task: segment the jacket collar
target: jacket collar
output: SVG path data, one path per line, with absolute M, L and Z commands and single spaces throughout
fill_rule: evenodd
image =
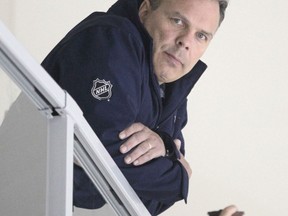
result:
M 152 45 L 152 39 L 146 30 L 141 22 L 138 14 L 139 8 L 143 0 L 118 0 L 115 4 L 111 6 L 109 10 L 106 12 L 111 13 L 128 19 L 132 22 L 139 32 L 142 38 L 142 40 L 146 49 L 150 49 Z M 151 50 L 146 50 L 149 51 Z

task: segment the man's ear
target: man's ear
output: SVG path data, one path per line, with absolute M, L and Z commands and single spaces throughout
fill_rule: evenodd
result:
M 140 20 L 143 23 L 144 22 L 147 16 L 151 11 L 151 5 L 149 0 L 143 0 L 143 1 L 140 6 L 139 8 L 139 12 L 138 12 Z

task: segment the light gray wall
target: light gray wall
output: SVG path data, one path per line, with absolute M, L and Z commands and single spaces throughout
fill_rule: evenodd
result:
M 1 99 L 0 106 L 0 125 L 2 121 L 5 111 L 7 111 L 11 103 L 13 102 L 20 91 L 14 84 L 0 68 L 0 101 Z M 14 0 L 0 0 L 0 21 L 6 25 L 10 27 L 8 28 L 14 33 L 15 33 L 14 29 L 15 23 L 14 15 L 15 9 Z
M 38 111 L 29 99 L 25 97 L 19 97 L 16 104 L 15 102 L 11 107 L 0 129 L 0 211 L 0 215 L 6 216 L 37 215 L 45 215 L 46 207 L 46 189 L 47 182 L 46 178 L 47 168 L 47 145 L 45 145 L 47 141 L 47 119 L 42 115 Z M 29 135 L 33 129 L 33 135 L 29 136 Z
M 269 216 L 274 215 L 285 215 L 288 210 L 287 200 L 288 190 L 288 132 L 288 66 L 287 62 L 288 50 L 288 31 L 287 27 L 288 15 L 288 2 L 284 0 L 268 1 L 231 0 L 227 13 L 227 17 L 203 59 L 208 63 L 209 67 L 189 97 L 189 121 L 185 130 L 187 155 L 193 169 L 193 175 L 191 180 L 188 204 L 179 203 L 162 215 L 204 215 L 208 210 L 217 209 L 234 202 L 249 215 Z M 87 0 L 83 1 L 69 0 L 58 1 L 54 0 L 45 1 L 33 0 L 24 1 L 16 0 L 12 1 L 0 0 L 0 16 L 13 31 L 19 40 L 40 63 L 45 56 L 70 28 L 93 11 L 105 9 L 114 1 L 97 1 Z M 1 96 L 0 115 L 2 115 L 16 95 L 9 81 L 3 79 L 0 71 L 0 92 Z M 4 13 L 2 5 L 10 11 Z

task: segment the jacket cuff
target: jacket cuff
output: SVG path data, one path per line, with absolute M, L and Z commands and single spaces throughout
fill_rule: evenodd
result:
M 155 131 L 161 138 L 163 141 L 165 146 L 166 152 L 165 157 L 166 157 L 174 161 L 180 159 L 180 153 L 175 144 L 173 139 L 168 133 L 161 131 Z

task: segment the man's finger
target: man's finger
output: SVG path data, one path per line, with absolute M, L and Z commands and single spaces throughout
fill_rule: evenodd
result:
M 132 149 L 133 148 L 148 140 L 147 134 L 143 131 L 138 131 L 140 132 L 136 132 L 127 139 L 120 147 L 120 152 L 122 153 L 126 153 Z
M 155 152 L 151 151 L 148 152 L 135 160 L 133 163 L 133 165 L 138 166 L 146 163 L 147 162 L 151 161 L 152 159 L 157 157 L 157 154 Z
M 181 144 L 181 140 L 177 139 L 175 139 L 174 142 L 176 146 L 176 147 L 180 152 Z
M 219 215 L 222 216 L 232 216 L 233 214 L 237 212 L 237 207 L 235 205 L 231 205 L 229 206 L 228 206 L 222 210 L 221 214 Z
M 145 159 L 147 159 L 147 161 L 151 160 L 151 157 L 154 156 L 155 153 L 154 148 L 153 148 L 151 143 L 149 142 L 143 142 L 128 155 L 124 159 L 127 164 L 131 164 L 132 163 L 135 165 L 139 165 L 143 163 L 145 161 L 146 163 Z
M 144 125 L 140 123 L 134 123 L 127 128 L 120 132 L 119 137 L 119 138 L 123 140 L 123 139 L 127 139 L 126 138 L 131 136 L 131 135 L 140 131 L 144 129 Z

